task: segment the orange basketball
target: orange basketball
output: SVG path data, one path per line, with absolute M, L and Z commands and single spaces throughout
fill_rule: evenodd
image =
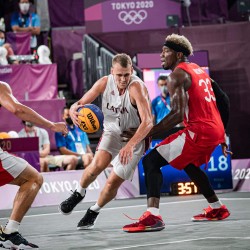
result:
M 81 122 L 79 128 L 83 131 L 87 133 L 94 133 L 96 132 L 102 127 L 104 118 L 103 114 L 99 107 L 93 104 L 87 104 L 83 107 L 79 109 L 78 110 L 79 114 L 83 115 L 85 116 L 78 116 L 79 120 L 81 120 Z

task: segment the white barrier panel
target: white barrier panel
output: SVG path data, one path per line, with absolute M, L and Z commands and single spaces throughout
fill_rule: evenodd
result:
M 233 160 L 232 163 L 232 168 L 233 186 L 234 187 L 233 190 L 235 191 L 250 192 L 250 159 L 241 159 L 237 160 Z
M 34 202 L 33 201 L 32 207 L 36 207 L 52 205 L 57 205 L 70 196 L 71 190 L 75 190 L 79 184 L 79 181 L 84 170 L 77 170 L 75 171 L 63 171 L 46 173 L 42 173 L 44 178 L 44 182 Z M 138 197 L 140 192 L 139 191 L 138 171 L 135 171 L 133 182 L 125 181 L 120 188 L 116 197 L 116 199 L 120 199 Z M 5 209 L 12 209 L 13 203 L 14 198 L 19 187 L 12 185 L 6 185 L 0 188 L 0 210 Z M 101 191 L 104 186 L 107 179 L 107 175 L 103 172 L 98 177 L 88 188 L 85 198 L 82 202 L 96 201 Z

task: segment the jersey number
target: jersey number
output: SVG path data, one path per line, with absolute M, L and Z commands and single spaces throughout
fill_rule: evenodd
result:
M 207 77 L 204 81 L 204 79 L 200 79 L 199 82 L 199 86 L 205 85 L 204 86 L 204 91 L 206 94 L 205 99 L 207 102 L 216 101 L 216 99 L 213 93 L 213 89 L 212 89 L 210 80 Z

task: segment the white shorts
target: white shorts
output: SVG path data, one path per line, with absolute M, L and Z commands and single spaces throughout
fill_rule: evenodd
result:
M 132 180 L 134 172 L 138 164 L 138 163 L 143 155 L 145 150 L 145 145 L 144 141 L 141 142 L 135 147 L 132 159 L 127 165 L 122 165 L 119 159 L 119 152 L 126 144 L 126 142 L 122 142 L 121 139 L 120 134 L 113 132 L 103 132 L 102 136 L 100 139 L 99 144 L 97 148 L 97 152 L 99 150 L 103 150 L 108 152 L 111 154 L 112 158 L 111 164 L 112 164 L 114 171 L 119 177 L 125 180 Z
M 20 175 L 29 164 L 23 159 L 10 154 L 8 152 L 4 151 L 0 148 L 0 186 L 2 186 L 9 183 Z

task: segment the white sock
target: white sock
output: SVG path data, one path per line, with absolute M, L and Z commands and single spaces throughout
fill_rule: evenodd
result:
M 82 197 L 84 197 L 86 193 L 86 188 L 83 188 L 79 185 L 77 188 L 77 192 L 81 194 Z
M 211 203 L 209 203 L 209 206 L 214 209 L 218 209 L 219 208 L 223 205 L 220 200 L 219 201 Z
M 95 212 L 99 212 L 100 211 L 102 207 L 100 207 L 96 202 L 94 205 L 90 207 L 90 211 L 91 210 Z
M 160 211 L 159 208 L 152 207 L 148 207 L 150 208 L 147 208 L 147 212 L 148 211 L 152 214 L 156 216 L 159 216 L 160 215 Z
M 20 224 L 19 222 L 12 220 L 8 220 L 8 222 L 7 222 L 3 231 L 4 231 L 4 233 L 8 234 L 18 231 Z

